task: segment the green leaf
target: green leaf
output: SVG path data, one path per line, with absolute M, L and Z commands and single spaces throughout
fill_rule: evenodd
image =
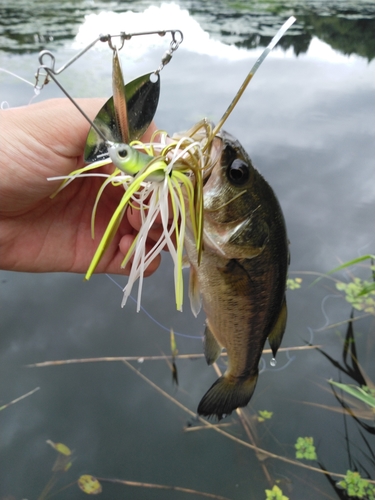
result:
M 360 296 L 366 295 L 368 294 L 375 290 L 375 282 L 373 282 L 368 285 L 364 286 L 364 287 L 360 293 L 357 295 Z
M 50 440 L 45 441 L 56 450 L 56 451 L 65 456 L 70 456 L 72 453 L 70 449 L 65 445 L 62 443 L 55 443 Z
M 178 351 L 177 346 L 173 329 L 171 329 L 170 332 L 170 336 L 171 352 L 173 357 L 177 356 L 178 355 Z
M 375 255 L 369 254 L 368 254 L 346 262 L 330 271 L 327 274 L 329 275 L 346 268 L 364 261 L 370 259 L 374 260 L 375 259 Z
M 363 402 L 372 408 L 375 408 L 375 395 L 373 390 L 366 386 L 358 387 L 353 385 L 340 383 L 336 382 L 332 380 L 328 380 L 329 383 L 339 388 L 347 393 Z
M 375 255 L 371 254 L 369 254 L 350 260 L 335 268 L 331 270 L 326 273 L 326 277 L 336 272 L 344 269 L 351 266 L 362 262 L 366 260 L 375 260 Z M 310 286 L 314 285 L 321 280 L 324 276 L 322 276 L 313 281 L 313 282 Z

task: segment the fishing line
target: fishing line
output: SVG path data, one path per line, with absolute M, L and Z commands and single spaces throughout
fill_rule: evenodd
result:
M 25 83 L 26 83 L 34 87 L 34 83 L 30 82 L 22 77 L 10 71 L 3 68 L 0 68 L 0 71 L 4 72 L 16 78 L 17 78 Z
M 321 305 L 321 311 L 326 321 L 324 325 L 318 329 L 313 330 L 316 332 L 319 332 L 325 329 L 330 323 L 328 316 L 328 315 L 325 310 L 325 305 L 326 301 L 330 298 L 341 298 L 343 297 L 339 294 L 327 294 L 323 299 Z
M 159 322 L 141 305 L 140 306 L 140 310 L 148 317 L 158 326 L 169 333 L 171 329 L 165 326 Z M 189 335 L 174 331 L 174 334 L 181 337 L 193 339 L 202 341 L 203 337 L 201 336 L 195 336 Z M 118 287 L 123 291 L 123 287 L 113 278 L 108 274 L 105 275 Z M 129 295 L 129 297 L 133 302 L 137 303 L 137 300 L 131 295 Z
M 308 327 L 308 330 L 310 334 L 310 338 L 308 342 L 308 345 L 313 345 L 314 339 L 314 330 L 310 327 Z
M 29 106 L 33 100 L 40 94 L 40 90 L 35 87 L 35 84 L 12 72 L 3 68 L 0 68 L 0 71 L 4 72 L 18 79 L 27 84 L 31 85 L 34 89 L 34 93 L 30 99 L 28 103 Z M 2 101 L 0 105 L 0 109 L 8 109 L 11 107 L 7 101 Z
M 263 372 L 267 371 L 266 362 L 263 356 L 262 356 L 259 363 L 258 368 L 259 374 L 263 373 Z
M 273 367 L 271 368 L 266 368 L 265 371 L 277 372 L 285 369 L 296 359 L 296 355 L 291 356 L 289 352 L 290 351 L 286 351 L 286 356 L 288 360 L 284 365 L 278 368 Z

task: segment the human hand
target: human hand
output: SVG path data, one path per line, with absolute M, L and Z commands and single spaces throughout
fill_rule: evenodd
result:
M 67 99 L 54 99 L 25 107 L 0 110 L 0 269 L 31 272 L 86 272 L 102 235 L 123 193 L 119 188 L 108 186 L 101 197 L 96 217 L 95 240 L 91 238 L 90 223 L 92 210 L 102 179 L 94 177 L 76 179 L 51 200 L 50 196 L 58 187 L 58 181 L 47 181 L 47 177 L 62 176 L 84 166 L 83 152 L 90 124 Z M 129 274 L 131 263 L 121 270 L 120 265 L 134 238 L 140 225 L 137 214 L 128 214 L 123 219 L 111 244 L 97 267 L 96 272 L 118 273 Z M 80 99 L 76 101 L 92 121 L 104 103 L 104 99 Z M 144 275 L 154 273 L 160 262 L 160 255 L 149 266 Z M 142 139 L 147 141 L 155 129 L 153 123 Z M 149 233 L 158 238 L 158 228 Z M 106 166 L 103 171 L 112 171 L 114 167 Z M 153 240 L 148 243 L 150 249 Z

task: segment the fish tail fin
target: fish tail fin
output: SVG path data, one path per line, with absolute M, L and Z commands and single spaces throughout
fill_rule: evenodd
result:
M 250 400 L 254 391 L 258 377 L 258 373 L 246 378 L 232 377 L 225 374 L 218 379 L 205 394 L 199 404 L 198 409 L 198 414 L 207 417 L 216 416 L 220 420 L 225 416 L 230 414 L 237 408 L 246 406 Z

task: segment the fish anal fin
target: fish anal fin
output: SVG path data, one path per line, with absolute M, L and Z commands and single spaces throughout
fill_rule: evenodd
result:
M 208 323 L 206 323 L 206 327 L 204 333 L 204 352 L 207 364 L 210 365 L 214 363 L 218 358 L 222 352 L 222 348 L 217 341 L 210 329 Z
M 201 300 L 198 281 L 198 275 L 196 270 L 193 265 L 190 267 L 189 290 L 189 297 L 190 301 L 191 309 L 195 317 L 197 317 L 201 309 Z
M 241 378 L 226 376 L 225 374 L 218 379 L 205 394 L 199 404 L 197 411 L 199 415 L 210 417 L 215 416 L 220 420 L 225 416 L 229 415 L 238 408 L 246 406 L 249 402 L 254 391 L 259 373 L 257 373 L 247 378 Z
M 287 317 L 287 310 L 286 301 L 285 296 L 279 315 L 275 324 L 271 332 L 268 337 L 268 339 L 274 358 L 276 355 L 277 351 L 281 344 L 284 332 L 286 327 Z

